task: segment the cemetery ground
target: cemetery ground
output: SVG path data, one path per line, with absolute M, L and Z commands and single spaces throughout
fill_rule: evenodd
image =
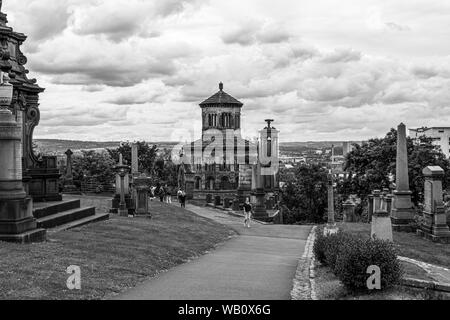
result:
M 372 292 L 372 294 L 348 292 L 344 287 L 330 269 L 316 262 L 315 276 L 316 294 L 318 299 L 324 300 L 423 300 L 450 299 L 450 293 L 434 291 L 403 286 L 396 286 L 383 292 Z M 394 244 L 398 252 L 399 256 L 434 265 L 440 268 L 449 268 L 450 264 L 450 246 L 444 244 L 434 243 L 418 236 L 414 233 L 394 232 Z M 446 272 L 442 275 L 430 273 L 415 264 L 401 260 L 401 262 L 404 272 L 404 278 L 411 278 L 429 282 L 442 282 L 450 286 L 450 272 Z M 356 235 L 369 238 L 371 231 L 371 225 L 364 223 L 338 223 L 337 225 L 340 230 Z
M 139 283 L 158 274 L 201 255 L 227 239 L 235 233 L 225 226 L 182 209 L 151 201 L 150 208 L 154 218 L 123 218 L 112 214 L 109 220 L 58 233 L 49 233 L 47 242 L 28 245 L 19 245 L 0 242 L 1 265 L 0 270 L 0 299 L 43 299 L 47 300 L 58 299 L 102 299 L 111 297 L 135 286 Z M 66 282 L 69 276 L 65 270 L 72 265 L 81 267 L 81 280 L 82 290 L 67 290 Z M 99 212 L 109 211 L 108 198 L 96 197 L 82 197 L 82 205 L 95 205 Z

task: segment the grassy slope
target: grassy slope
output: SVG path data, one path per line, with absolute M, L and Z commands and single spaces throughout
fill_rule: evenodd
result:
M 450 245 L 434 243 L 428 240 L 422 238 L 412 233 L 406 233 L 394 232 L 394 242 L 399 251 L 399 254 L 406 257 L 445 267 L 450 267 Z M 365 236 L 370 237 L 371 228 L 370 224 L 342 223 L 337 226 L 342 230 Z
M 133 219 L 114 217 L 107 221 L 52 235 L 47 243 L 28 245 L 19 245 L 0 243 L 0 299 L 100 299 L 123 291 L 134 286 L 144 280 L 201 254 L 228 238 L 233 233 L 229 229 L 212 221 L 202 218 L 184 210 L 154 202 L 151 206 L 154 219 L 137 218 Z M 67 275 L 66 268 L 71 265 L 81 266 L 82 291 L 69 291 L 66 286 Z

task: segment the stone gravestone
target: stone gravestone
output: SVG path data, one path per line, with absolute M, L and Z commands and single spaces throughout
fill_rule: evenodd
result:
M 220 196 L 216 196 L 214 200 L 214 205 L 216 206 L 220 206 L 221 204 L 221 198 Z
M 450 243 L 450 233 L 444 208 L 442 185 L 442 180 L 444 176 L 444 171 L 441 167 L 435 166 L 429 166 L 422 171 L 425 178 L 424 189 L 424 202 L 423 217 L 424 219 L 420 228 L 417 232 L 420 235 L 435 242 Z
M 394 192 L 394 205 L 392 211 L 392 223 L 395 231 L 404 231 L 411 232 L 413 230 L 410 224 L 414 219 L 414 211 L 411 199 L 411 195 L 412 193 L 409 188 L 408 161 L 406 133 L 406 127 L 403 123 L 398 126 L 397 149 L 396 172 L 396 189 Z
M 376 190 L 373 194 L 374 196 L 373 203 L 373 207 L 374 211 L 372 216 L 371 237 L 374 239 L 378 239 L 382 240 L 393 241 L 393 236 L 392 223 L 390 215 L 387 209 L 389 205 L 388 202 L 392 199 L 385 195 L 381 195 L 380 191 Z
M 356 204 L 352 201 L 349 198 L 347 201 L 343 203 L 343 216 L 344 222 L 356 222 L 355 210 Z
M 69 149 L 65 152 L 66 158 L 66 170 L 64 184 L 63 189 L 63 193 L 70 194 L 74 194 L 79 193 L 75 185 L 74 186 L 73 175 L 73 160 L 72 155 L 73 157 L 73 152 Z
M 150 180 L 145 174 L 141 174 L 138 178 L 134 178 L 134 187 L 136 191 L 136 198 L 135 202 L 136 206 L 136 214 L 139 215 L 144 215 L 148 217 L 151 217 L 149 210 L 148 200 Z

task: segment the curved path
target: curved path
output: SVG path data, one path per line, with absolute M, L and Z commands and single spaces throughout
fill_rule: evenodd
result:
M 237 232 L 238 236 L 231 239 L 213 251 L 191 262 L 178 266 L 143 283 L 137 287 L 115 298 L 125 300 L 289 300 L 293 282 L 299 259 L 304 252 L 306 241 L 311 230 L 309 226 L 289 226 L 253 224 L 251 229 L 245 229 L 241 218 L 231 216 L 219 210 L 188 205 L 187 210 L 229 226 Z

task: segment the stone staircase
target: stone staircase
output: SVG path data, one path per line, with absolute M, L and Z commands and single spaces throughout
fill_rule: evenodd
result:
M 37 221 L 38 228 L 50 229 L 52 231 L 60 231 L 67 230 L 91 223 L 109 219 L 109 214 L 106 213 L 96 214 L 95 207 L 89 207 L 81 208 L 81 204 L 80 200 L 62 200 L 64 201 L 38 203 L 34 203 L 33 214 Z

